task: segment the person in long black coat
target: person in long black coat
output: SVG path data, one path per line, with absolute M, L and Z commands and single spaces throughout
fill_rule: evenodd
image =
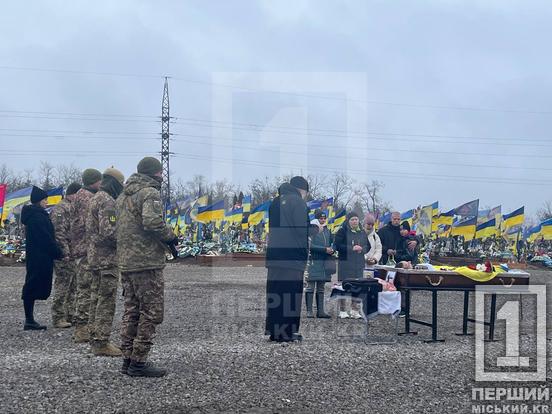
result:
M 338 252 L 338 280 L 342 281 L 346 279 L 359 279 L 364 277 L 365 260 L 364 256 L 371 248 L 368 241 L 367 235 L 360 225 L 359 215 L 355 212 L 348 213 L 346 222 L 340 227 L 336 233 L 334 241 L 335 248 Z M 352 303 L 351 310 L 348 314 L 345 309 L 345 301 L 340 299 L 340 311 L 338 317 L 343 318 L 351 317 L 354 318 L 361 318 L 360 312 L 356 303 Z
M 380 238 L 382 246 L 382 256 L 380 260 L 380 264 L 386 265 L 390 256 L 394 258 L 396 255 L 399 244 L 402 238 L 400 234 L 400 226 L 401 214 L 398 212 L 393 212 L 391 217 L 391 221 L 377 232 Z
M 46 209 L 47 193 L 38 187 L 33 187 L 31 194 L 31 204 L 23 207 L 21 214 L 21 222 L 25 225 L 26 243 L 26 274 L 25 283 L 22 290 L 22 299 L 24 304 L 25 316 L 24 330 L 44 330 L 47 326 L 41 325 L 34 320 L 34 300 L 45 300 L 51 295 L 54 261 L 62 258 L 62 252 L 55 240 L 54 229 Z
M 278 195 L 273 201 L 269 209 L 269 230 L 266 257 L 267 277 L 266 294 L 267 306 L 265 334 L 270 336 L 270 341 L 283 342 L 289 342 L 303 339 L 299 333 L 304 273 L 308 257 L 308 237 L 319 232 L 319 226 L 309 224 L 308 209 L 304 200 L 309 190 L 307 181 L 302 177 L 293 177 L 290 181 L 279 186 Z

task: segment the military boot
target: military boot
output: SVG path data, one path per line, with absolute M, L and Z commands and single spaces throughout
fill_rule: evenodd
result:
M 73 335 L 73 341 L 76 343 L 84 343 L 89 342 L 90 338 L 90 334 L 88 329 L 88 325 L 77 325 L 75 329 L 75 331 Z
M 73 325 L 65 320 L 58 320 L 53 323 L 54 328 L 58 328 L 61 329 L 65 328 L 69 328 Z
M 332 317 L 324 311 L 324 293 L 319 291 L 316 295 L 317 314 L 317 318 L 321 318 L 325 319 L 330 318 Z
M 120 348 L 108 342 L 103 344 L 95 344 L 91 346 L 91 350 L 94 355 L 97 356 L 118 357 L 123 355 Z
M 166 370 L 162 368 L 158 368 L 154 367 L 151 363 L 147 362 L 143 362 L 131 361 L 127 371 L 128 376 L 141 377 L 161 377 L 166 375 Z
M 128 369 L 131 361 L 130 358 L 124 358 L 123 360 L 123 364 L 120 372 L 124 374 L 128 374 Z

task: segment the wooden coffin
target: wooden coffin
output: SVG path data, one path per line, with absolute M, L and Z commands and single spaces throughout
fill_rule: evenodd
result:
M 485 282 L 479 282 L 471 279 L 456 272 L 450 271 L 437 271 L 410 269 L 396 269 L 385 266 L 385 270 L 389 271 L 391 270 L 396 272 L 395 279 L 395 286 L 398 288 L 430 288 L 453 289 L 474 289 L 478 285 L 495 285 L 508 287 L 517 286 L 525 286 L 529 285 L 530 274 L 504 273 L 498 275 L 489 281 Z

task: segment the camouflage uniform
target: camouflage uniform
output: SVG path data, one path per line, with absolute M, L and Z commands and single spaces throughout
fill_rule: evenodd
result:
M 72 219 L 71 226 L 71 243 L 73 256 L 76 261 L 77 270 L 76 283 L 76 306 L 75 325 L 80 326 L 87 325 L 88 321 L 91 295 L 90 289 L 92 277 L 88 264 L 87 256 L 88 242 L 86 235 L 86 225 L 85 223 L 91 198 L 94 196 L 94 192 L 84 186 L 75 194 L 75 198 L 71 204 L 71 215 Z
M 54 282 L 54 295 L 52 305 L 52 318 L 54 325 L 62 321 L 73 322 L 76 307 L 75 296 L 76 292 L 75 285 L 75 262 L 73 259 L 71 251 L 71 234 L 70 230 L 71 220 L 71 203 L 69 199 L 65 198 L 60 203 L 55 206 L 50 214 L 51 220 L 54 226 L 56 241 L 62 250 L 64 256 L 62 260 L 56 260 L 54 264 L 56 276 Z
M 163 321 L 164 303 L 164 283 L 162 270 L 165 266 L 166 258 L 166 248 L 164 244 L 174 239 L 174 233 L 163 221 L 160 195 L 160 183 L 148 175 L 135 173 L 128 179 L 123 192 L 117 200 L 117 247 L 118 261 L 125 298 L 123 321 L 121 331 L 121 349 L 125 358 L 138 362 L 145 362 L 155 335 L 155 327 Z
M 92 278 L 89 317 L 88 321 L 91 341 L 92 346 L 104 346 L 108 343 L 115 311 L 115 306 L 118 281 L 118 275 L 116 257 L 116 239 L 115 235 L 116 215 L 116 207 L 114 198 L 105 191 L 100 190 L 90 200 L 86 223 L 86 235 L 89 242 L 87 257 L 89 267 Z

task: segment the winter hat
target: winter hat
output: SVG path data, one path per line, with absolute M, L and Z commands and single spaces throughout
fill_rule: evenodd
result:
M 409 223 L 408 221 L 404 221 L 401 223 L 401 227 L 406 230 L 410 232 L 411 228 Z
M 79 183 L 75 182 L 73 182 L 67 187 L 66 192 L 66 196 L 68 196 L 74 194 L 79 191 L 82 187 Z
M 349 212 L 346 216 L 347 221 L 348 221 L 352 218 L 357 217 L 358 219 L 359 215 L 354 211 Z
M 296 176 L 292 178 L 291 177 L 290 184 L 293 186 L 298 189 L 300 189 L 304 190 L 308 192 L 309 190 L 309 185 L 306 179 L 300 176 Z
M 316 209 L 314 216 L 317 219 L 321 219 L 319 218 L 324 217 L 326 218 L 327 216 L 325 212 L 319 209 L 317 211 Z
M 137 164 L 137 172 L 142 174 L 149 175 L 154 175 L 157 173 L 162 171 L 162 166 L 160 161 L 153 157 L 145 157 Z
M 82 176 L 82 180 L 84 185 L 87 186 L 94 184 L 102 180 L 102 176 L 101 172 L 97 170 L 92 168 L 88 168 L 83 171 Z
M 48 198 L 48 196 L 47 192 L 38 187 L 34 186 L 33 187 L 31 193 L 30 200 L 31 198 L 31 203 L 37 203 L 44 199 Z
M 120 184 L 124 184 L 124 175 L 120 171 L 116 169 L 112 166 L 112 167 L 106 169 L 103 174 L 105 176 L 107 175 L 112 177 L 116 179 Z

